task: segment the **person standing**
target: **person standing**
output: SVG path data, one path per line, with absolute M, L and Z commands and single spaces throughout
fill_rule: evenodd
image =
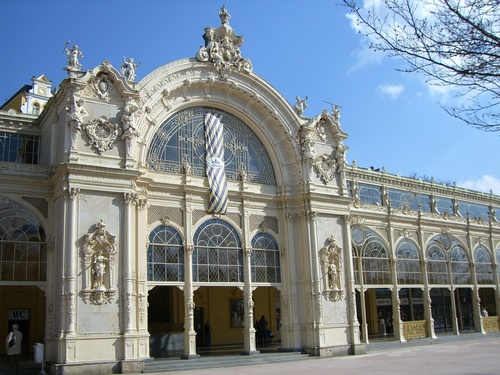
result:
M 21 350 L 21 346 L 23 335 L 19 330 L 18 324 L 13 324 L 11 332 L 7 335 L 6 340 L 6 346 L 9 365 L 9 374 L 19 374 L 20 360 Z
M 482 317 L 487 317 L 489 316 L 488 312 L 485 308 L 484 306 L 482 309 L 481 315 L 482 313 Z
M 265 317 L 263 314 L 258 322 L 257 330 L 258 344 L 259 345 L 264 345 L 266 342 L 266 338 L 268 327 L 268 322 Z
M 207 320 L 204 326 L 205 340 L 205 344 L 208 348 L 211 344 L 211 339 L 212 329 L 210 324 Z

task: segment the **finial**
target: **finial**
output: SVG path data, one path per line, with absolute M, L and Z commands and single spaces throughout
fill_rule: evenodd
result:
M 224 26 L 224 24 L 228 24 L 231 17 L 229 13 L 227 11 L 225 7 L 225 5 L 224 4 L 218 14 L 221 20 L 221 22 Z

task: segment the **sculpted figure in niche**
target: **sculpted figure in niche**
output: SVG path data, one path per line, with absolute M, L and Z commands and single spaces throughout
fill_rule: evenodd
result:
M 76 70 L 80 70 L 82 67 L 78 59 L 78 57 L 82 57 L 83 59 L 83 53 L 79 50 L 77 45 L 75 45 L 70 49 L 67 48 L 70 42 L 69 39 L 66 44 L 64 49 L 66 52 L 68 59 L 67 66 L 69 69 Z
M 324 275 L 327 279 L 327 290 L 340 290 L 340 277 L 342 256 L 341 249 L 335 244 L 335 240 L 332 234 L 327 241 L 327 245 L 321 249 L 321 256 L 323 267 Z
M 308 97 L 306 95 L 305 99 L 300 99 L 300 98 L 298 95 L 296 98 L 297 102 L 294 104 L 294 108 L 296 112 L 301 117 L 305 109 L 306 108 L 308 107 L 306 103 L 306 100 L 308 100 Z
M 101 250 L 98 250 L 94 258 L 94 263 L 93 261 L 94 269 L 93 267 L 94 279 L 94 288 L 99 289 L 105 288 L 104 287 L 104 278 L 106 267 L 107 258 L 103 255 Z
M 136 75 L 136 68 L 142 64 L 140 62 L 136 64 L 133 58 L 129 58 L 127 61 L 124 55 L 123 57 L 123 63 L 121 67 L 121 71 L 127 80 L 132 81 L 135 79 Z

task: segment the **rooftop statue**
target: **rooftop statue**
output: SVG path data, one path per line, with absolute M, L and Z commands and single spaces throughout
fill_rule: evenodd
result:
M 230 16 L 224 5 L 219 12 L 219 16 L 221 20 L 221 26 L 217 28 L 206 27 L 203 37 L 205 41 L 205 46 L 201 46 L 196 56 L 197 60 L 201 62 L 213 62 L 222 79 L 227 80 L 234 70 L 247 73 L 252 72 L 252 65 L 249 59 L 242 58 L 239 48 L 243 45 L 243 37 L 235 34 L 229 23 Z
M 68 70 L 81 70 L 82 66 L 79 61 L 77 57 L 82 57 L 83 59 L 83 54 L 79 49 L 77 45 L 72 45 L 74 46 L 70 49 L 67 48 L 70 42 L 69 40 L 68 40 L 65 45 L 64 50 L 67 54 L 68 60 L 66 68 Z
M 306 102 L 308 99 L 307 95 L 304 100 L 299 98 L 301 97 L 297 96 L 296 98 L 297 102 L 294 104 L 294 108 L 296 112 L 301 117 L 305 109 L 306 108 L 308 107 Z
M 136 73 L 136 68 L 142 64 L 140 62 L 136 64 L 133 58 L 130 58 L 126 61 L 125 56 L 123 56 L 123 63 L 121 67 L 121 71 L 122 73 L 128 81 L 132 81 L 135 79 Z

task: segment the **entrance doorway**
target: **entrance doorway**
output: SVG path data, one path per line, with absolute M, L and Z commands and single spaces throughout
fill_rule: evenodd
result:
M 445 288 L 432 288 L 430 292 L 432 311 L 432 317 L 434 320 L 434 326 L 436 333 L 443 332 L 449 332 L 453 330 L 453 326 L 451 306 L 451 294 L 449 289 Z
M 393 315 L 391 290 L 387 288 L 373 288 L 375 289 L 370 289 L 365 293 L 366 297 L 366 311 L 368 327 L 368 335 L 375 338 L 378 337 L 382 338 L 389 337 L 393 337 Z
M 493 288 L 487 288 L 481 287 L 479 290 L 479 296 L 481 303 L 481 307 L 486 309 L 486 312 L 487 310 L 489 316 L 496 316 L 497 314 L 495 300 L 495 289 Z
M 23 339 L 21 344 L 22 354 L 28 354 L 33 353 L 33 347 L 36 342 L 44 343 L 45 333 L 45 302 L 46 304 L 44 291 L 35 286 L 2 286 L 0 289 L 0 317 L 3 321 L 0 327 L 0 337 L 5 338 L 12 329 L 12 325 L 15 323 L 19 325 L 19 330 L 23 335 Z M 0 354 L 6 354 L 6 349 L 4 344 L 0 350 Z
M 469 331 L 474 332 L 474 319 L 471 290 L 470 288 L 457 288 L 455 291 L 455 297 L 458 325 L 460 331 Z
M 150 334 L 150 355 L 153 357 L 160 357 L 179 356 L 183 354 L 184 348 L 184 329 L 183 325 L 184 317 L 184 299 L 183 294 L 177 287 L 171 286 L 157 286 L 149 291 L 148 300 L 148 330 Z

